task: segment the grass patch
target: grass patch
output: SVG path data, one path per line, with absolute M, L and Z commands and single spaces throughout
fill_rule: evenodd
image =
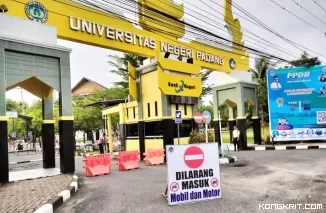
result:
M 76 138 L 76 142 L 80 143 L 78 142 L 84 142 L 84 139 L 82 138 Z
M 248 130 L 247 133 L 247 143 L 250 144 L 254 144 L 254 139 L 253 132 L 252 130 Z M 223 132 L 222 134 L 223 142 L 224 144 L 228 144 L 231 143 L 230 138 L 229 132 Z
M 86 154 L 100 154 L 100 151 L 87 151 Z

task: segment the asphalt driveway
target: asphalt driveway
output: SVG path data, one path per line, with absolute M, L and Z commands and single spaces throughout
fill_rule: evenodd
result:
M 173 213 L 184 212 L 188 213 L 211 212 L 229 213 L 246 212 L 250 213 L 259 212 L 326 212 L 326 150 L 286 150 L 282 151 L 250 151 L 233 153 L 240 161 L 235 164 L 221 165 L 222 199 L 204 202 L 169 207 L 166 200 L 162 195 L 166 186 L 167 173 L 166 166 L 147 167 L 143 165 L 140 169 L 124 172 L 118 172 L 115 165 L 112 174 L 90 178 L 86 178 L 82 169 L 82 162 L 80 158 L 76 159 L 76 172 L 81 179 L 81 187 L 79 192 L 57 211 L 63 213 L 100 213 L 105 212 L 128 213 Z M 285 208 L 289 208 L 289 204 L 296 204 L 295 209 L 263 210 L 269 206 L 263 204 L 284 204 Z M 323 210 L 303 210 L 305 204 L 323 204 Z

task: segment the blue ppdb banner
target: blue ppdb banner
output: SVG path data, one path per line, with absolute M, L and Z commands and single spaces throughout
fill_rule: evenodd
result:
M 268 96 L 269 104 L 270 132 L 271 136 L 274 136 L 274 141 L 315 140 L 326 140 L 326 66 L 315 66 L 308 68 L 294 68 L 271 70 L 267 71 Z

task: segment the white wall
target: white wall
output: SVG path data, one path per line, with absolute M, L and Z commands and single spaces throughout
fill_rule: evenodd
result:
M 35 43 L 53 45 L 57 45 L 57 33 L 56 28 L 45 24 L 32 21 L 23 19 L 8 15 L 0 13 L 0 37 L 3 37 L 17 40 L 21 40 Z

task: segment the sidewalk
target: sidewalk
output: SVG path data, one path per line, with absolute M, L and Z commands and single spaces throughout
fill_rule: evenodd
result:
M 0 211 L 4 213 L 9 213 L 13 212 L 17 213 L 21 212 L 28 213 L 33 212 L 40 207 L 62 191 L 66 189 L 71 183 L 73 179 L 72 175 L 65 175 L 61 174 L 55 176 L 37 179 L 29 180 L 22 181 L 9 183 L 0 187 Z

